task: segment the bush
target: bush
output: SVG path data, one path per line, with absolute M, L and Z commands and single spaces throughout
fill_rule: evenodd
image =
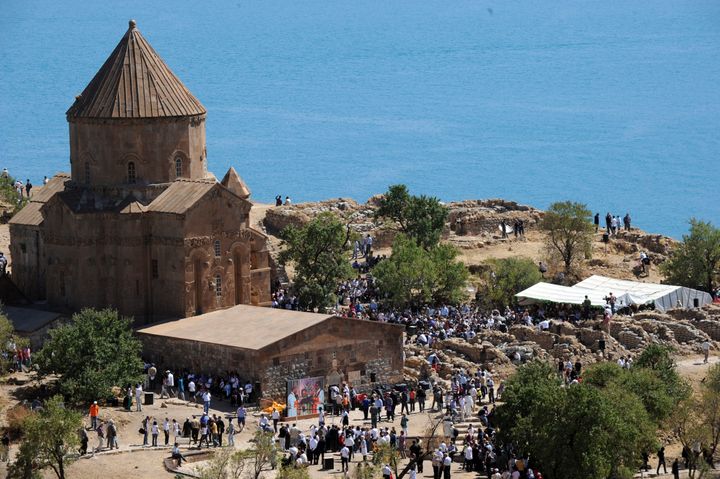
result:
M 500 259 L 493 259 L 486 262 L 487 268 L 483 276 L 484 282 L 484 299 L 487 304 L 500 308 L 516 303 L 515 294 L 541 281 L 542 277 L 537 265 L 530 258 L 516 257 Z
M 31 413 L 30 409 L 22 404 L 19 404 L 9 409 L 6 413 L 6 418 L 7 424 L 6 429 L 13 440 L 22 436 L 23 428 L 23 423 L 25 420 Z

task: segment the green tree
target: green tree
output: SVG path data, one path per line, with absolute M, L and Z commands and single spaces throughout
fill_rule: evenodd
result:
M 117 311 L 108 309 L 102 310 L 85 309 L 73 316 L 71 322 L 50 331 L 50 336 L 41 351 L 36 355 L 35 360 L 40 376 L 60 374 L 59 389 L 69 400 L 75 403 L 86 402 L 110 396 L 112 387 L 141 381 L 143 365 L 140 356 L 142 346 L 139 340 L 133 336 L 130 319 L 119 317 Z
M 516 257 L 499 259 L 492 259 L 487 262 L 489 267 L 484 279 L 485 287 L 485 297 L 492 306 L 501 307 L 516 303 L 515 294 L 541 281 L 542 277 L 537 265 L 530 258 Z
M 281 232 L 285 248 L 280 255 L 280 264 L 292 264 L 295 269 L 293 287 L 299 298 L 300 304 L 305 308 L 323 310 L 334 305 L 336 301 L 335 291 L 339 282 L 352 276 L 354 272 L 347 260 L 351 234 L 333 213 L 324 212 L 303 227 L 288 226 Z
M 540 225 L 542 230 L 546 233 L 548 250 L 553 255 L 559 257 L 563 264 L 566 273 L 571 272 L 573 266 L 580 257 L 589 255 L 591 251 L 591 244 L 593 229 L 591 221 L 591 211 L 583 204 L 569 201 L 553 203 L 546 212 Z
M 496 419 L 501 440 L 517 444 L 522 455 L 528 454 L 543 465 L 544 477 L 551 479 L 585 479 L 630 478 L 641 461 L 641 453 L 655 447 L 655 425 L 648 415 L 641 400 L 633 393 L 618 387 L 599 388 L 585 383 L 563 388 L 551 365 L 535 361 L 520 368 L 507 382 L 502 404 L 496 410 Z
M 583 383 L 603 389 L 615 388 L 633 393 L 641 400 L 643 406 L 652 420 L 659 425 L 666 420 L 681 397 L 673 396 L 672 391 L 656 371 L 638 366 L 630 370 L 624 369 L 612 362 L 598 363 L 587 368 L 583 376 Z
M 643 368 L 655 371 L 667 389 L 669 395 L 678 401 L 690 397 L 691 389 L 688 383 L 681 378 L 677 371 L 676 363 L 672 356 L 674 349 L 669 346 L 657 344 L 651 344 L 646 347 L 634 363 L 634 368 Z
M 466 297 L 466 292 L 465 288 L 469 277 L 469 273 L 465 264 L 457 260 L 458 252 L 454 246 L 446 244 L 438 244 L 429 250 L 429 255 L 434 266 L 435 272 L 435 281 L 433 286 L 432 297 L 433 301 L 439 304 L 443 303 L 454 304 L 460 303 Z
M 9 478 L 23 479 L 36 477 L 38 470 L 51 468 L 59 479 L 64 479 L 66 475 L 66 467 L 71 462 L 72 454 L 78 449 L 79 443 L 78 431 L 82 426 L 82 415 L 75 411 L 64 408 L 62 396 L 53 396 L 45 405 L 43 409 L 28 416 L 23 423 L 24 435 L 15 461 L 9 469 Z
M 672 253 L 669 259 L 661 265 L 661 270 L 669 283 L 676 284 L 705 291 L 712 292 L 717 280 L 720 267 L 720 229 L 716 228 L 709 222 L 700 221 L 693 218 L 690 222 L 690 235 L 683 235 L 683 241 Z
M 276 466 L 278 456 L 273 434 L 257 430 L 251 441 L 255 444 L 252 448 L 244 450 L 237 450 L 231 449 L 220 451 L 214 454 L 207 464 L 198 471 L 199 479 L 239 479 L 243 477 L 250 477 L 257 479 L 261 477 L 263 472 Z M 289 475 L 284 477 L 300 478 L 304 476 Z
M 448 208 L 442 204 L 436 197 L 418 196 L 410 195 L 406 186 L 402 184 L 390 186 L 388 190 L 383 196 L 375 213 L 376 218 L 387 218 L 394 222 L 398 230 L 414 240 L 425 249 L 429 249 L 438 244 L 448 215 Z
M 463 264 L 455 260 L 457 253 L 451 245 L 438 245 L 428 251 L 402 233 L 396 237 L 390 258 L 379 263 L 373 271 L 379 289 L 389 303 L 401 307 L 405 306 L 418 307 L 428 303 L 457 303 L 462 299 L 464 287 L 469 274 Z
M 391 257 L 381 262 L 374 268 L 373 273 L 377 282 L 378 289 L 385 295 L 389 303 L 399 307 L 404 306 L 412 306 L 417 307 L 430 302 L 432 298 L 432 290 L 435 279 L 435 270 L 434 263 L 425 250 L 414 241 L 401 234 L 394 239 Z

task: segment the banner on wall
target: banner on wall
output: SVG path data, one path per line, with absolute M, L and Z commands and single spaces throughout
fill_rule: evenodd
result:
M 287 391 L 286 418 L 318 414 L 318 407 L 323 405 L 325 400 L 324 385 L 325 382 L 323 377 L 313 377 L 290 380 L 287 381 Z

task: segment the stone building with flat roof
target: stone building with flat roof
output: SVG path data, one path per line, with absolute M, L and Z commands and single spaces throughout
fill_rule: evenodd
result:
M 389 384 L 403 381 L 403 326 L 372 321 L 343 318 L 329 315 L 240 305 L 228 309 L 149 326 L 137 331 L 146 359 L 177 371 L 185 369 L 196 373 L 219 374 L 234 371 L 259 385 L 262 395 L 267 398 L 280 399 L 284 397 L 288 380 L 323 376 L 326 386 L 346 381 L 362 391 L 375 383 Z
M 130 21 L 129 28 L 104 64 L 66 113 L 69 126 L 71 175 L 55 175 L 10 222 L 13 282 L 32 300 L 46 300 L 51 307 L 77 310 L 86 307 L 113 307 L 143 324 L 159 318 L 191 316 L 239 304 L 265 305 L 270 302 L 270 267 L 265 235 L 249 226 L 250 191 L 232 167 L 220 182 L 208 171 L 205 135 L 206 110 L 173 73 Z

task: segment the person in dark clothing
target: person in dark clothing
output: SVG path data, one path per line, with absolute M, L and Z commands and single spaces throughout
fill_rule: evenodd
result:
M 319 458 L 322 464 L 324 464 L 326 448 L 326 441 L 324 436 L 320 435 L 316 449 L 314 459 L 314 463 L 317 464 Z
M 667 474 L 665 456 L 665 448 L 661 447 L 658 452 L 657 454 L 658 458 L 658 464 L 656 472 L 656 476 L 660 474 L 660 466 L 662 465 L 664 470 L 664 474 Z
M 583 312 L 582 316 L 584 320 L 590 319 L 591 302 L 588 297 L 587 294 L 582 304 Z
M 612 218 L 611 214 L 608 212 L 605 217 L 607 233 L 609 235 L 611 234 Z
M 649 455 L 647 452 L 643 451 L 642 454 L 643 465 L 640 467 L 646 471 L 648 471 L 650 469 L 649 462 Z
M 679 473 L 680 468 L 678 459 L 676 458 L 673 463 L 671 467 L 671 471 L 674 479 L 678 479 L 680 478 Z
M 420 445 L 418 444 L 417 440 L 413 440 L 413 442 L 409 449 L 411 453 L 411 458 L 416 462 L 417 466 L 417 473 L 422 475 L 423 471 L 422 450 Z
M 222 447 L 222 441 L 223 435 L 225 431 L 225 424 L 221 417 L 218 417 L 216 424 L 218 432 L 218 438 L 219 446 Z
M 595 232 L 597 233 L 599 229 L 599 212 L 595 214 L 594 219 Z

